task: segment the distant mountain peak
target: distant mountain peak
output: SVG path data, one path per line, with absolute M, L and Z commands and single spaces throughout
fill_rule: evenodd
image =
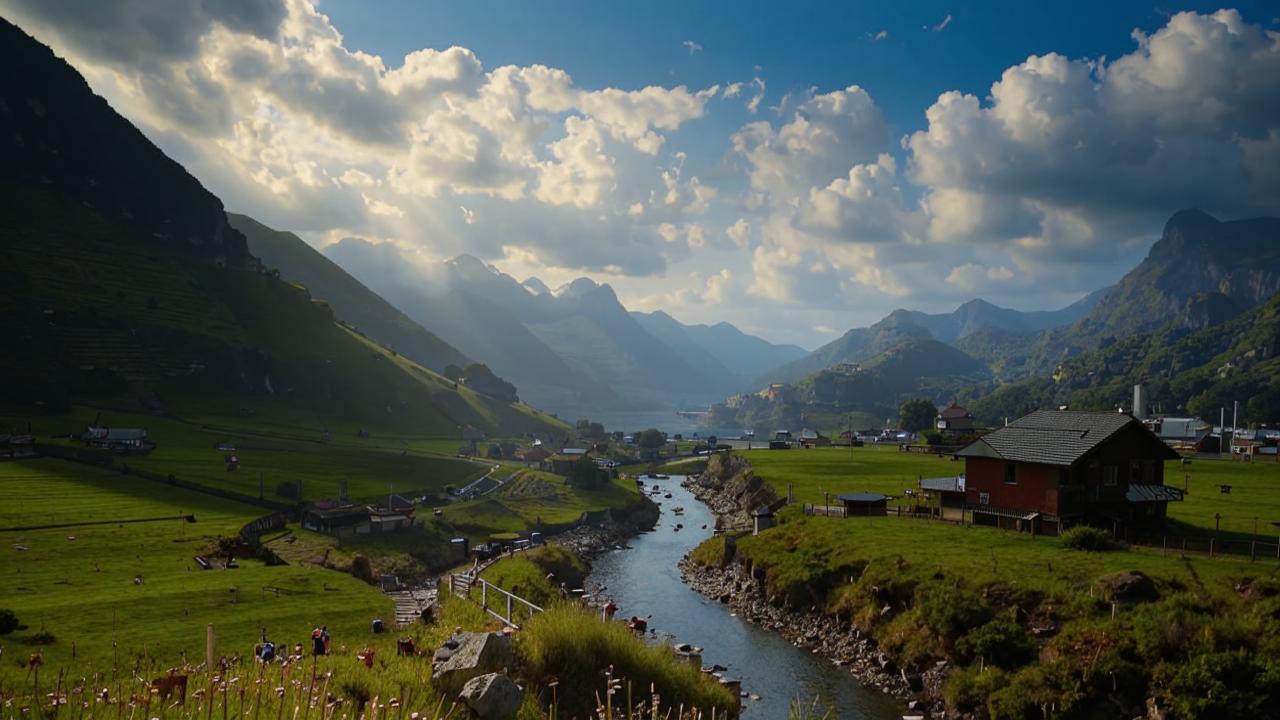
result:
M 554 294 L 557 298 L 572 297 L 579 297 L 603 287 L 590 278 L 584 277 L 580 277 L 554 290 Z
M 501 275 L 500 271 L 474 256 L 467 254 L 461 254 L 446 261 L 446 264 L 464 272 L 479 272 L 483 271 L 495 275 Z
M 521 283 L 524 288 L 535 295 L 547 295 L 551 294 L 551 289 L 542 281 L 539 278 L 531 276 Z

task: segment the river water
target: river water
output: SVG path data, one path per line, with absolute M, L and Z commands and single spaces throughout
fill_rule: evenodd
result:
M 698 594 L 682 582 L 677 562 L 691 549 L 711 535 L 715 517 L 679 483 L 685 478 L 674 475 L 668 480 L 645 479 L 648 488 L 656 484 L 672 494 L 672 499 L 661 499 L 663 514 L 655 530 L 635 537 L 628 548 L 607 553 L 595 559 L 587 587 L 592 590 L 603 585 L 601 597 L 610 598 L 619 606 L 618 617 L 650 616 L 649 627 L 657 630 L 658 637 L 671 636 L 675 641 L 703 647 L 703 664 L 727 666 L 726 677 L 742 680 L 743 690 L 761 696 L 761 701 L 744 700 L 744 718 L 778 720 L 786 717 L 789 704 L 795 698 L 809 703 L 817 699 L 826 707 L 836 708 L 840 720 L 899 720 L 902 711 L 892 699 L 854 683 L 850 673 L 818 655 L 798 649 L 780 637 L 760 629 L 735 616 L 728 607 Z M 683 506 L 685 513 L 677 517 L 670 510 Z M 673 530 L 677 522 L 685 525 L 681 531 Z

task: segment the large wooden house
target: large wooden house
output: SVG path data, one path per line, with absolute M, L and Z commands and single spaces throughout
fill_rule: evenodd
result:
M 1110 528 L 1163 519 L 1169 501 L 1182 500 L 1181 490 L 1164 485 L 1164 462 L 1179 456 L 1138 420 L 1127 414 L 1112 412 L 1036 411 L 971 443 L 957 454 L 965 459 L 965 504 L 972 514 L 973 522 L 1053 536 L 1075 524 L 1091 524 Z

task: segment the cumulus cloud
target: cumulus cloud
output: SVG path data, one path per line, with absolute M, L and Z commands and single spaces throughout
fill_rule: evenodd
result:
M 943 94 L 927 111 L 928 127 L 907 137 L 910 180 L 926 188 L 932 237 L 943 240 L 1005 243 L 1030 258 L 1101 259 L 1114 256 L 1117 240 L 1145 230 L 1178 207 L 1199 206 L 1230 216 L 1277 210 L 1280 182 L 1264 158 L 1280 125 L 1280 37 L 1244 22 L 1235 10 L 1207 14 L 1179 13 L 1152 35 L 1135 32 L 1136 50 L 1109 62 L 1070 59 L 1054 53 L 1032 57 L 1006 70 L 991 88 L 989 104 L 957 91 Z
M 5 13 L 70 59 L 110 101 L 200 176 L 216 178 L 215 188 L 233 208 L 251 210 L 273 224 L 301 231 L 332 233 L 338 228 L 379 236 L 399 235 L 455 252 L 501 245 L 479 233 L 506 227 L 541 255 L 583 269 L 607 268 L 627 275 L 660 273 L 672 254 L 641 253 L 662 215 L 630 210 L 654 197 L 678 199 L 672 212 L 699 216 L 713 203 L 717 190 L 692 176 L 668 177 L 655 162 L 670 133 L 703 116 L 707 101 L 720 95 L 720 87 L 581 88 L 562 70 L 539 65 L 487 68 L 471 50 L 459 47 L 418 49 L 397 61 L 349 48 L 330 20 L 306 0 L 197 0 L 46 3 L 29 0 L 3 0 Z M 527 228 L 534 218 L 558 224 L 550 228 Z
M 1113 58 L 1070 58 L 1047 49 L 1005 69 L 984 93 L 942 92 L 922 113 L 923 127 L 894 143 L 882 110 L 859 85 L 785 92 L 765 114 L 766 84 L 761 74 L 711 86 L 581 87 L 565 70 L 536 64 L 492 67 L 466 47 L 423 48 L 391 59 L 353 49 L 331 21 L 306 0 L 51 2 L 0 0 L 0 11 L 71 61 L 100 93 L 236 209 L 314 238 L 361 237 L 436 259 L 464 252 L 557 280 L 588 272 L 605 274 L 624 296 L 744 313 L 743 325 L 782 321 L 773 309 L 802 307 L 834 328 L 850 322 L 850 308 L 865 309 L 868 321 L 901 303 L 939 310 L 979 291 L 1012 304 L 1067 302 L 1111 279 L 1142 253 L 1171 211 L 1193 205 L 1226 217 L 1280 212 L 1280 35 L 1231 11 L 1175 14 L 1150 32 L 1134 31 L 1130 51 Z M 736 118 L 698 129 L 694 146 L 682 132 L 715 112 Z M 924 29 L 942 33 L 954 22 L 950 13 Z M 702 46 L 691 39 L 682 46 L 695 55 Z

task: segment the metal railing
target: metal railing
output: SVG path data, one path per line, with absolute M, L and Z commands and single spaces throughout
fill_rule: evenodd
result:
M 465 574 L 450 574 L 449 581 L 450 591 L 456 596 L 478 604 L 483 611 L 512 628 L 519 629 L 519 625 L 515 620 L 532 617 L 536 613 L 543 612 L 543 608 L 515 594 L 501 588 L 481 578 Z M 474 597 L 474 590 L 478 585 L 480 592 L 479 601 Z M 490 605 L 491 596 L 497 602 L 498 610 Z

